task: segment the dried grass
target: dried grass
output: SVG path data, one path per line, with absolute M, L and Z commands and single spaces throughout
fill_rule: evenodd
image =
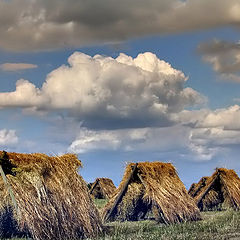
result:
M 204 187 L 209 183 L 210 177 L 205 177 L 207 176 L 203 177 L 198 181 L 200 182 L 196 183 L 193 183 L 188 192 L 190 195 L 191 196 L 194 198 L 199 195 Z
M 230 170 L 223 168 L 218 168 L 211 177 L 207 179 L 206 184 L 199 192 L 194 198 L 198 205 L 201 210 L 220 210 L 232 208 L 236 210 L 240 210 L 240 180 L 238 176 L 234 170 Z
M 97 178 L 93 184 L 91 186 L 90 192 L 93 197 L 99 199 L 110 199 L 116 189 L 116 188 L 112 180 L 108 178 Z
M 101 222 L 98 213 L 90 196 L 86 185 L 82 177 L 77 174 L 77 170 L 81 166 L 81 162 L 77 159 L 76 155 L 68 154 L 58 157 L 50 157 L 46 155 L 37 153 L 31 154 L 8 153 L 9 158 L 13 164 L 17 166 L 16 170 L 17 172 L 16 176 L 7 175 L 8 180 L 14 194 L 21 216 L 17 216 L 15 210 L 13 213 L 12 222 L 15 223 L 17 230 L 28 231 L 34 239 L 73 239 L 96 236 L 101 230 Z M 11 200 L 1 178 L 0 183 L 0 194 L 1 198 L 0 207 L 0 216 L 4 216 L 6 209 L 11 209 L 10 214 L 13 208 Z
M 194 191 L 195 191 L 196 187 L 197 184 L 195 183 L 193 183 L 190 187 L 188 191 L 188 193 L 191 197 Z
M 110 217 L 109 214 L 115 202 L 118 198 L 131 174 L 135 164 L 129 164 L 126 168 L 124 176 L 117 190 L 112 198 L 103 210 L 103 219 L 116 220 L 138 220 L 144 217 L 148 211 L 152 211 L 157 221 L 167 223 L 175 223 L 200 219 L 200 212 L 193 200 L 188 194 L 183 184 L 179 178 L 175 169 L 170 163 L 152 162 L 146 162 L 142 163 L 138 163 L 137 168 L 130 181 L 127 187 L 126 193 L 122 196 L 123 197 Z

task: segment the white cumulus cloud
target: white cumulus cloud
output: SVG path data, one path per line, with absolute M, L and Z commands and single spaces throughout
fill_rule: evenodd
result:
M 206 100 L 202 95 L 190 88 L 184 88 L 184 83 L 188 80 L 181 71 L 175 69 L 168 63 L 162 60 L 158 59 L 156 55 L 148 52 L 138 55 L 135 59 L 122 53 L 116 59 L 99 55 L 92 57 L 76 51 L 68 60 L 69 65 L 63 65 L 50 73 L 41 88 L 39 89 L 33 84 L 26 80 L 19 80 L 16 85 L 16 91 L 10 92 L 0 93 L 0 107 L 4 108 L 13 107 L 17 107 L 25 109 L 33 109 L 36 111 L 66 111 L 71 115 L 83 121 L 83 125 L 94 128 L 102 128 L 106 127 L 113 128 L 164 126 L 171 124 L 171 114 L 182 111 L 186 107 L 202 103 Z

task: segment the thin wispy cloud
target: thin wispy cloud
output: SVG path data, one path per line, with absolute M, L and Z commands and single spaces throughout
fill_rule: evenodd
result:
M 12 72 L 21 71 L 25 70 L 38 68 L 38 66 L 34 64 L 24 63 L 2 63 L 4 64 L 0 64 L 0 70 L 8 72 Z

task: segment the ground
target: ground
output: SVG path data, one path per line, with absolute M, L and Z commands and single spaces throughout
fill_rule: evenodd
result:
M 105 225 L 108 229 L 108 233 L 102 234 L 104 235 L 96 239 L 99 240 L 137 240 L 157 240 L 155 239 L 170 240 L 214 240 L 224 240 L 228 239 L 235 240 L 240 239 L 240 212 L 233 211 L 229 210 L 230 211 L 212 212 L 201 212 L 203 221 L 192 222 L 179 224 L 169 225 L 168 226 L 159 224 L 153 221 L 127 222 L 117 222 L 109 223 Z M 104 200 L 96 200 L 98 208 L 102 208 L 104 204 Z
M 231 210 L 227 211 L 223 211 L 215 212 L 217 211 L 205 212 L 201 213 L 203 220 L 195 222 L 191 222 L 179 224 L 167 225 L 159 224 L 154 221 L 124 222 L 118 222 L 108 223 L 104 225 L 106 232 L 102 234 L 103 235 L 95 239 L 87 239 L 90 240 L 157 240 L 225 240 L 240 240 L 240 211 L 234 211 Z M 98 208 L 102 209 L 107 202 L 104 200 L 96 200 L 95 203 Z M 21 240 L 16 238 L 10 240 Z

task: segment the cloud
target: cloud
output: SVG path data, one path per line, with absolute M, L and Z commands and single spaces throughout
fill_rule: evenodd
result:
M 33 84 L 26 80 L 20 79 L 16 84 L 16 88 L 15 92 L 0 93 L 0 107 L 5 108 L 17 108 L 30 109 L 36 111 L 52 111 L 67 112 L 67 114 L 76 118 L 83 122 L 83 127 L 94 128 L 119 128 L 165 126 L 172 125 L 171 114 L 182 111 L 186 107 L 193 106 L 204 102 L 205 98 L 197 92 L 189 87 L 183 88 L 187 79 L 181 71 L 175 69 L 168 63 L 162 60 L 158 59 L 156 55 L 147 52 L 138 55 L 135 59 L 122 53 L 115 59 L 108 57 L 97 55 L 93 57 L 87 55 L 76 51 L 68 60 L 69 65 L 63 65 L 49 74 L 46 80 L 40 89 Z
M 16 71 L 19 71 L 24 70 L 37 68 L 38 66 L 34 64 L 24 63 L 3 63 L 5 64 L 0 64 L 0 69 L 3 71 L 11 71 L 9 72 L 14 71 L 12 72 Z
M 124 40 L 134 37 L 157 34 L 162 34 L 212 28 L 229 25 L 238 26 L 240 21 L 239 13 L 240 9 L 240 4 L 238 0 L 190 0 L 186 1 L 176 0 L 130 0 L 115 1 L 109 0 L 99 0 L 86 1 L 64 0 L 60 1 L 56 0 L 49 1 L 43 0 L 12 0 L 10 1 L 0 1 L 0 33 L 1 39 L 0 48 L 12 51 L 31 51 L 46 50 L 70 47 L 76 47 L 93 44 L 118 42 Z
M 171 151 L 185 147 L 185 143 L 188 141 L 188 137 L 189 131 L 186 127 L 175 125 L 176 126 L 161 128 L 137 128 L 129 129 L 107 130 L 90 130 L 85 128 L 81 128 L 78 135 L 69 147 L 69 151 L 80 154 L 82 153 L 101 150 L 106 151 L 142 152 L 147 151 Z
M 201 44 L 198 48 L 198 52 L 203 56 L 203 60 L 208 63 L 211 64 L 214 70 L 215 71 L 221 74 L 222 77 L 236 81 L 240 81 L 240 43 L 234 43 L 225 41 L 215 40 L 214 41 Z
M 182 111 L 178 116 L 178 121 L 180 121 L 184 124 L 191 125 L 195 128 L 222 128 L 226 130 L 235 130 L 240 131 L 240 124 L 238 120 L 240 117 L 240 106 L 238 105 L 234 105 L 227 108 L 217 109 L 213 111 L 214 110 L 209 110 L 205 109 L 193 111 Z
M 181 159 L 193 161 L 208 161 L 223 152 L 227 149 L 240 143 L 240 132 L 232 131 L 226 131 L 222 129 L 212 128 L 213 129 L 205 128 L 192 128 L 178 124 L 170 127 L 152 128 L 136 128 L 128 129 L 106 130 L 92 130 L 85 128 L 81 128 L 76 138 L 69 146 L 68 151 L 80 154 L 102 151 L 119 152 L 132 152 L 137 153 L 148 152 L 161 154 L 171 152 L 177 156 L 175 160 L 181 160 Z
M 240 116 L 240 105 L 234 105 L 227 108 L 217 109 L 213 111 L 208 109 L 205 109 L 193 111 L 183 111 L 178 114 L 178 121 L 184 125 L 189 126 L 191 130 L 189 136 L 189 147 L 192 151 L 194 153 L 198 155 L 200 159 L 205 160 L 210 160 L 214 156 L 221 153 L 224 150 L 233 148 L 240 145 L 240 125 L 238 120 Z
M 18 138 L 16 134 L 16 131 L 14 130 L 1 129 L 0 132 L 0 146 L 5 147 L 10 145 L 14 145 L 18 143 Z

